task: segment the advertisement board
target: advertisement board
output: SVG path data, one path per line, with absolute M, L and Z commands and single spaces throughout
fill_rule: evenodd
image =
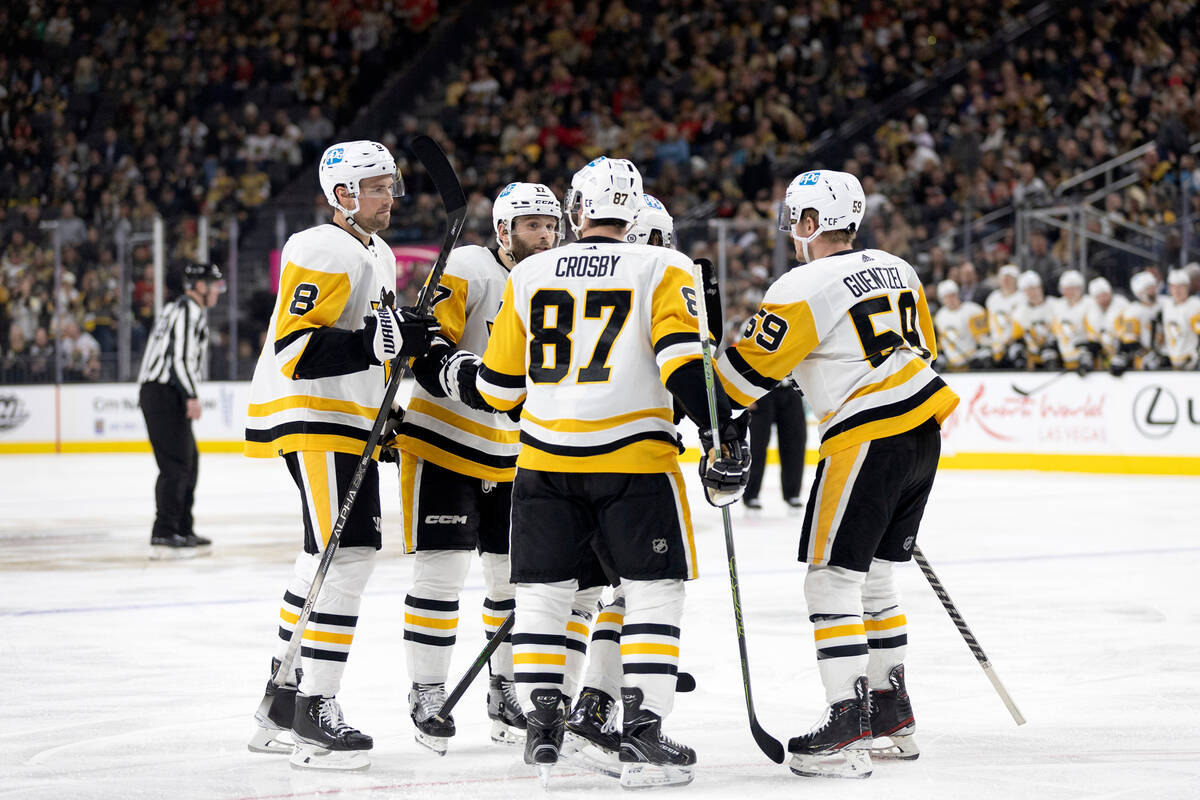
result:
M 1200 474 L 1200 374 L 1168 372 L 1128 373 L 1118 378 L 1106 374 L 986 372 L 943 375 L 961 402 L 943 427 L 943 466 L 950 468 L 1044 470 L 1115 473 Z M 60 386 L 0 386 L 0 453 L 149 451 L 135 384 L 68 384 Z M 202 451 L 241 451 L 250 384 L 244 382 L 212 382 L 201 385 L 202 417 L 193 426 Z M 694 425 L 681 425 L 689 453 L 685 460 L 699 458 Z M 404 381 L 396 397 L 403 403 L 411 391 L 411 381 Z M 815 460 L 815 426 L 809 429 L 810 461 Z

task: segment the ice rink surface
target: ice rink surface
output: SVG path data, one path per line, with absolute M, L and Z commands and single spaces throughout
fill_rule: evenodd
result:
M 278 608 L 300 540 L 297 494 L 281 462 L 203 454 L 196 510 L 198 532 L 215 540 L 212 558 L 152 563 L 147 558 L 155 469 L 150 455 L 0 456 L 0 676 L 0 798 L 209 798 L 228 800 L 291 798 L 535 798 L 544 794 L 517 751 L 490 744 L 481 679 L 455 711 L 459 731 L 444 759 L 415 745 L 406 706 L 408 684 L 402 648 L 402 606 L 412 565 L 401 553 L 396 472 L 385 465 L 383 479 L 385 547 L 366 596 L 340 699 L 349 722 L 376 737 L 372 768 L 363 774 L 294 771 L 283 757 L 250 754 L 245 748 L 274 647 Z M 700 500 L 694 465 L 686 465 L 702 573 L 688 588 L 680 666 L 696 675 L 698 690 L 679 697 L 666 732 L 698 750 L 697 780 L 669 796 L 713 798 L 1195 798 L 1200 796 L 1200 567 L 1199 479 L 943 471 L 919 542 L 1027 719 L 1017 728 L 914 564 L 897 570 L 911 635 L 907 669 L 923 755 L 913 763 L 878 763 L 869 781 L 805 780 L 766 760 L 751 740 L 746 722 L 720 514 Z M 818 719 L 823 703 L 795 555 L 799 518 L 786 514 L 774 466 L 767 473 L 762 515 L 733 514 L 756 704 L 762 726 L 784 741 Z M 477 564 L 469 578 L 451 674 L 456 681 L 482 644 L 482 581 Z M 613 780 L 560 764 L 549 793 L 560 798 L 603 798 L 624 794 Z

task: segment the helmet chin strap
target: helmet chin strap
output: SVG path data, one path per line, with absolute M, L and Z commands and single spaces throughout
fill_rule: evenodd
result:
M 816 239 L 824 231 L 819 225 L 812 235 L 808 237 L 797 236 L 793 228 L 792 237 L 795 241 L 801 242 L 802 247 L 802 251 L 805 263 L 810 263 L 812 260 L 808 247 L 810 243 Z
M 362 235 L 368 237 L 372 235 L 364 229 L 355 221 L 354 216 L 360 210 L 360 206 L 355 198 L 356 205 L 355 209 L 351 210 L 340 204 L 336 204 L 335 208 L 342 213 L 347 222 L 352 229 Z

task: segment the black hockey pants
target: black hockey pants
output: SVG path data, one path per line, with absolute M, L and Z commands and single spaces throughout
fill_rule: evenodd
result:
M 159 470 L 155 491 L 157 512 L 151 536 L 187 535 L 193 533 L 192 509 L 198 474 L 198 452 L 190 421 L 186 415 L 186 395 L 170 385 L 148 382 L 141 385 L 139 398 L 151 445 Z

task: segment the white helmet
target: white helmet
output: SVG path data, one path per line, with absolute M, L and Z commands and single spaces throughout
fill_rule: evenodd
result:
M 1167 285 L 1179 285 L 1190 286 L 1190 278 L 1187 272 L 1181 269 L 1173 269 L 1168 272 L 1167 281 Z
M 1018 279 L 1018 290 L 1025 290 L 1031 288 L 1042 288 L 1043 284 L 1041 277 L 1038 273 L 1032 270 L 1023 271 Z
M 506 230 L 511 232 L 513 220 L 518 217 L 539 215 L 550 216 L 561 221 L 562 215 L 560 203 L 551 190 L 543 184 L 537 183 L 514 182 L 507 185 L 498 195 L 493 205 L 492 216 L 497 243 L 503 245 L 500 241 L 500 224 L 504 223 Z
M 1149 272 L 1141 271 L 1132 276 L 1130 284 L 1131 289 L 1136 298 L 1141 299 L 1146 302 L 1152 301 L 1157 291 L 1157 280 Z
M 798 174 L 789 185 L 779 209 L 779 229 L 791 234 L 794 239 L 801 242 L 805 259 L 809 260 L 808 245 L 822 233 L 829 231 L 846 230 L 852 233 L 858 230 L 865 213 L 865 194 L 858 179 L 849 173 L 824 170 L 816 170 Z M 817 212 L 817 228 L 810 237 L 805 238 L 795 235 L 794 227 L 800 220 L 803 211 L 810 208 Z
M 936 292 L 939 300 L 943 300 L 947 296 L 951 294 L 958 295 L 960 291 L 959 285 L 953 279 L 946 279 L 937 284 Z
M 395 177 L 390 191 L 393 198 L 403 196 L 405 192 L 403 180 L 393 157 L 384 145 L 367 139 L 334 144 L 325 150 L 319 166 L 319 176 L 321 187 L 330 206 L 343 213 L 352 226 L 358 229 L 352 217 L 360 210 L 356 199 L 355 208 L 347 208 L 339 203 L 335 190 L 337 186 L 343 185 L 351 197 L 357 198 L 360 180 L 383 175 L 389 175 Z
M 642 202 L 643 186 L 640 173 L 631 161 L 624 159 L 612 159 L 602 156 L 589 163 L 574 174 L 566 200 L 566 218 L 576 235 L 581 230 L 584 219 L 617 219 L 631 225 Z
M 1085 281 L 1081 272 L 1072 269 L 1064 272 L 1060 277 L 1058 283 L 1058 287 L 1060 292 L 1066 288 L 1073 286 L 1082 289 L 1085 287 Z
M 1111 284 L 1104 277 L 1098 277 L 1091 280 L 1088 284 L 1087 290 L 1089 295 L 1093 297 L 1105 294 L 1111 295 L 1113 291 Z
M 661 246 L 674 248 L 674 232 L 673 219 L 660 200 L 649 194 L 642 194 L 643 203 L 636 213 L 633 223 L 626 235 L 626 241 L 631 243 L 648 244 L 653 233 L 658 232 L 661 237 Z

